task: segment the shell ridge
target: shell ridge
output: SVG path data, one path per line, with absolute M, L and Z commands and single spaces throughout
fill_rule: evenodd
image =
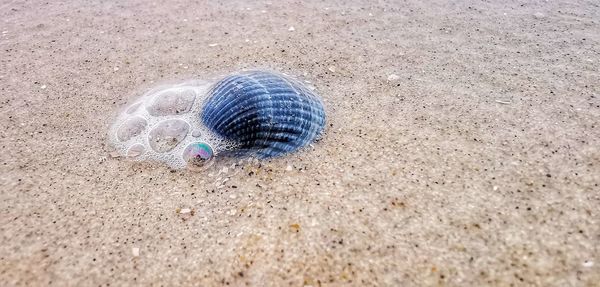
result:
M 228 90 L 227 93 L 224 93 L 223 89 L 229 85 L 233 82 L 241 78 L 241 76 L 237 74 L 234 74 L 227 77 L 219 82 L 213 87 L 209 93 L 209 95 L 215 95 L 216 97 L 215 102 L 211 103 L 214 107 L 221 105 L 221 103 L 227 101 L 228 97 L 223 96 L 228 94 L 233 87 Z M 209 114 L 205 116 L 209 118 L 214 118 L 214 113 L 219 111 L 215 109 Z M 206 104 L 208 103 L 210 99 L 207 98 Z
M 267 87 L 260 82 L 251 75 L 248 75 L 248 78 L 252 79 L 255 83 L 261 86 L 267 94 L 268 96 L 268 101 L 266 101 L 270 106 L 270 108 L 272 108 L 273 105 L 271 92 L 267 89 Z M 272 109 L 263 109 L 262 110 L 263 112 L 268 111 L 269 116 L 269 120 L 271 123 L 274 113 Z M 265 136 L 262 143 L 263 145 L 267 143 L 268 136 Z M 268 130 L 267 134 L 269 134 L 270 133 L 272 129 L 272 125 L 268 125 Z
M 252 110 L 248 110 L 246 111 L 237 113 L 224 120 L 219 119 L 218 121 L 222 122 L 216 126 L 218 129 L 225 128 L 229 125 L 237 124 L 238 123 L 248 117 L 256 113 Z M 311 115 L 306 112 L 307 111 L 301 110 L 299 114 L 303 117 L 308 117 Z M 289 116 L 293 116 L 293 114 L 289 112 Z M 230 119 L 233 118 L 236 117 L 235 121 Z M 302 105 L 304 104 L 298 104 L 298 107 Z
M 222 107 L 221 110 L 227 110 L 231 108 L 231 106 L 237 105 L 247 107 L 253 100 L 256 104 L 262 101 L 259 99 L 265 95 L 257 94 L 253 94 L 243 98 L 243 100 L 241 96 L 240 99 L 236 99 L 236 102 L 229 103 Z M 225 114 L 227 113 L 220 113 L 215 120 L 215 121 L 220 123 L 215 127 L 219 128 L 222 127 L 222 124 L 228 122 L 233 118 L 237 117 L 241 112 L 236 112 L 238 113 Z
M 251 119 L 248 119 L 254 115 L 247 113 L 232 121 L 222 128 L 223 129 L 232 132 L 238 131 L 236 130 L 240 129 L 235 127 L 241 122 L 245 120 L 249 123 L 252 123 L 252 121 L 263 120 L 268 120 L 267 118 L 258 116 Z M 272 121 L 276 123 L 281 123 L 283 124 L 289 122 L 292 115 L 282 114 L 284 115 L 279 115 L 272 117 Z M 311 115 L 301 112 L 304 114 L 299 114 L 296 118 L 302 122 L 297 125 L 300 130 L 306 122 L 310 123 Z
M 237 131 L 242 128 L 237 124 L 245 119 L 246 118 L 233 121 L 223 128 L 226 130 L 233 133 L 237 132 Z M 279 116 L 274 118 L 274 120 L 278 123 L 285 124 L 289 122 L 291 122 L 290 121 L 287 116 Z M 299 124 L 294 125 L 294 127 L 298 129 L 302 129 L 303 125 L 307 123 L 307 122 L 310 123 L 310 120 L 305 118 L 300 118 L 298 119 L 302 122 Z M 246 120 L 246 123 L 252 123 L 256 121 L 265 120 L 265 118 L 257 117 L 256 117 Z
M 203 119 L 208 123 L 213 123 L 218 122 L 219 118 L 224 111 L 223 106 L 227 104 L 227 100 L 232 101 L 238 101 L 241 94 L 238 89 L 233 91 L 229 91 L 227 95 L 230 95 L 227 97 L 225 97 L 224 94 L 220 94 L 216 92 L 210 92 L 213 96 L 205 105 L 203 108 Z
M 248 104 L 248 102 L 252 101 L 254 97 L 254 96 L 258 95 L 253 93 L 251 97 L 241 97 L 243 101 L 242 103 L 238 103 L 236 102 L 230 101 L 224 104 L 225 105 L 219 108 L 220 109 L 215 109 L 215 112 L 222 111 L 228 109 L 232 106 L 237 105 L 244 105 Z M 215 118 L 215 117 L 213 117 L 215 122 L 225 122 L 229 120 L 230 119 L 225 119 L 222 117 L 228 116 L 224 113 L 222 113 Z M 228 98 L 227 97 L 223 96 L 228 94 L 231 90 L 232 89 L 228 89 L 225 93 L 222 93 L 218 94 L 222 100 L 214 104 L 214 106 L 219 106 L 224 99 Z M 253 90 L 255 90 L 262 89 L 264 92 L 264 86 L 260 85 L 259 86 L 259 87 Z M 248 93 L 247 92 L 244 87 L 240 91 L 244 91 L 244 93 Z M 231 114 L 230 113 L 229 117 L 235 117 L 235 115 Z
M 305 105 L 301 98 L 301 110 L 303 114 L 312 115 L 313 109 L 311 98 L 306 96 L 307 102 Z M 304 129 L 302 135 L 301 133 L 300 138 L 304 138 L 308 137 L 311 133 L 312 132 L 311 130 L 312 126 L 310 124 L 308 129 Z M 291 86 L 293 85 L 286 79 L 285 79 L 287 83 Z M 304 142 L 300 143 L 303 144 L 303 143 Z
M 229 82 L 235 78 L 235 76 L 231 75 L 233 76 L 228 76 L 219 82 L 218 82 L 214 85 L 213 86 L 208 93 L 208 95 L 221 95 L 220 89 L 223 87 L 223 82 Z M 205 112 L 207 108 L 207 103 L 209 103 L 212 98 L 207 98 L 205 101 L 203 108 L 203 118 L 212 118 L 213 114 L 216 111 L 212 110 L 208 113 Z M 223 100 L 219 97 L 214 103 L 210 103 L 213 105 L 218 105 L 220 100 Z
M 222 90 L 228 85 L 232 82 L 230 81 L 226 81 L 228 82 L 223 82 L 219 83 L 220 89 L 214 92 L 221 95 L 225 95 L 229 93 L 231 89 L 236 88 L 233 86 L 231 87 L 226 90 Z M 233 76 L 230 77 L 235 78 L 236 78 L 240 80 L 240 81 L 245 78 L 250 78 L 250 74 L 249 76 L 248 73 L 243 73 L 241 74 L 237 74 Z M 222 100 L 226 100 L 226 97 L 222 97 Z M 264 88 L 264 85 L 260 85 L 263 86 Z M 273 78 L 272 75 L 271 78 Z M 220 103 L 221 102 L 217 103 L 220 104 Z
M 239 113 L 244 113 L 251 117 L 255 117 L 257 111 L 251 109 L 247 111 L 237 112 L 233 112 L 228 115 L 226 113 L 222 113 L 214 120 L 218 123 L 215 127 L 217 130 L 222 131 L 223 125 L 231 121 L 232 118 L 239 117 Z M 265 96 L 257 93 L 245 98 L 242 102 L 230 103 L 226 103 L 225 106 L 220 108 L 219 110 L 225 110 L 229 108 L 229 106 L 234 106 L 235 103 L 239 106 L 242 105 L 244 106 L 250 102 L 255 101 L 253 102 L 257 103 L 261 102 L 261 98 Z M 253 90 L 257 90 L 261 89 L 264 92 L 268 94 L 268 91 L 265 86 L 253 79 L 247 75 L 243 76 L 251 80 L 256 84 L 248 87 L 243 87 L 239 90 L 243 91 L 247 91 L 245 89 L 251 88 L 257 85 L 259 88 Z M 228 118 L 223 119 L 226 115 Z
M 290 85 L 294 90 L 300 94 L 301 93 L 296 90 L 295 86 L 300 86 L 296 81 L 287 77 L 282 77 L 288 85 Z M 301 105 L 302 109 L 303 112 L 305 107 L 307 109 L 307 113 L 305 114 L 312 115 L 313 113 L 313 109 L 314 103 L 310 103 L 306 105 Z M 311 93 L 306 90 L 302 93 L 306 96 L 309 101 L 314 100 L 313 97 L 312 93 Z M 304 136 L 307 136 L 313 133 L 313 126 L 310 126 L 308 130 L 306 130 Z M 296 83 L 295 84 L 295 85 L 291 83 L 292 82 Z
M 251 116 L 257 113 L 251 106 L 247 105 L 247 102 L 251 99 L 243 99 L 240 97 L 235 100 L 236 106 L 240 108 L 234 110 L 234 107 L 220 107 L 221 112 L 217 115 L 213 121 L 215 129 L 220 130 L 227 124 L 238 119 L 243 115 L 247 115 Z

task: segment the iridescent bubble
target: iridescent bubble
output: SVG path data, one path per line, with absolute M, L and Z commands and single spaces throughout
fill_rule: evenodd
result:
M 189 124 L 183 120 L 175 119 L 166 120 L 159 123 L 151 130 L 148 136 L 149 141 L 151 148 L 157 152 L 162 153 L 169 151 L 173 149 L 184 139 L 188 132 L 189 128 Z
M 187 88 L 172 88 L 159 92 L 154 98 L 152 104 L 147 107 L 149 113 L 154 116 L 158 116 L 175 115 L 188 112 L 192 106 L 196 95 L 193 89 Z
M 214 155 L 213 149 L 209 144 L 202 142 L 196 142 L 191 144 L 186 147 L 183 153 L 183 159 L 187 162 L 189 167 L 201 167 L 205 166 L 210 162 Z
M 147 124 L 146 120 L 140 117 L 135 116 L 127 120 L 118 128 L 117 133 L 117 138 L 121 141 L 127 141 L 132 138 L 142 133 L 145 128 Z

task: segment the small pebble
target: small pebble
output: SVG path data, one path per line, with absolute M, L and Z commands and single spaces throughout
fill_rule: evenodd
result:
M 286 171 L 292 171 L 293 167 L 290 165 L 289 164 L 286 168 Z
M 292 26 L 290 26 L 288 30 L 289 31 L 295 31 L 295 28 Z
M 593 267 L 594 263 L 595 262 L 587 260 L 583 263 L 581 264 L 585 267 Z
M 507 105 L 512 103 L 509 101 L 500 100 L 495 100 L 495 102 L 502 104 L 504 104 Z
M 114 67 L 114 69 L 113 69 L 115 72 L 119 70 L 119 68 L 118 67 Z
M 394 81 L 400 79 L 400 76 L 399 76 L 395 74 L 390 74 L 387 78 L 388 81 Z
M 300 224 L 296 223 L 290 225 L 291 230 L 295 232 L 299 232 L 300 230 Z
M 191 212 L 191 209 L 187 208 L 183 208 L 182 210 L 181 208 L 180 214 L 187 214 Z
M 132 250 L 132 255 L 135 257 L 139 257 L 140 253 L 140 248 L 138 247 L 132 247 L 131 252 Z
M 39 88 L 44 89 L 46 89 L 47 86 L 45 85 L 43 85 Z

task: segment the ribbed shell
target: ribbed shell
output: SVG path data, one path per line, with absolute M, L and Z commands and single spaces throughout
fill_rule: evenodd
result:
M 323 129 L 325 122 L 325 113 L 320 99 L 311 91 L 297 81 L 277 73 L 261 71 L 249 71 L 231 75 L 218 82 L 211 90 L 203 106 L 201 118 L 204 124 L 214 132 L 227 139 L 237 142 L 241 146 L 237 153 L 254 155 L 262 158 L 278 156 L 298 149 L 312 142 Z

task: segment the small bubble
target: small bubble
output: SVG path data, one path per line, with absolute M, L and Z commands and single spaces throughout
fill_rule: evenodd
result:
M 194 168 L 207 166 L 207 163 L 211 162 L 212 157 L 213 159 L 214 153 L 212 148 L 209 144 L 202 142 L 197 142 L 189 145 L 184 149 L 183 156 L 184 160 L 188 163 L 188 167 L 193 169 Z
M 143 154 L 145 150 L 145 147 L 141 144 L 134 144 L 127 152 L 127 157 L 137 157 Z

